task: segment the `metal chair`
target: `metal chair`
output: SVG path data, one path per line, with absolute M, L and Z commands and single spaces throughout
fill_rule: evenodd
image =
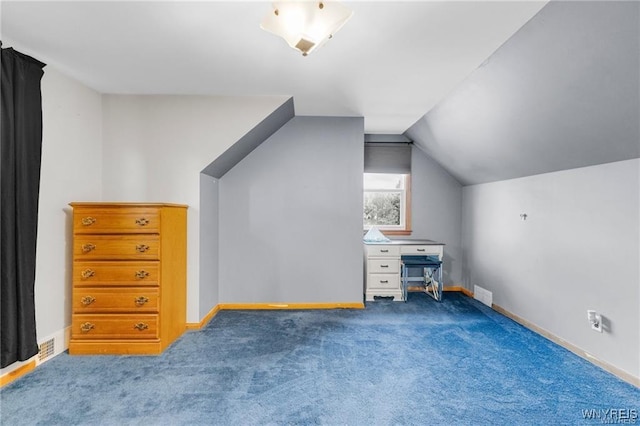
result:
M 408 290 L 410 282 L 420 281 L 424 292 L 438 301 L 442 301 L 442 292 L 443 288 L 442 275 L 442 262 L 438 256 L 423 256 L 403 255 L 401 258 L 401 275 L 403 296 L 405 303 L 407 299 Z M 422 270 L 422 276 L 410 277 L 409 270 L 419 268 Z

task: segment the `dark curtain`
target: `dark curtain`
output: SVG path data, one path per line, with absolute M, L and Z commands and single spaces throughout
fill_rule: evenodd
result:
M 1 119 L 0 123 L 1 143 L 0 185 L 1 189 L 0 224 L 0 361 L 3 368 L 17 361 L 27 360 L 38 353 L 36 336 L 34 292 L 38 206 L 41 159 L 42 131 L 41 80 L 45 64 L 9 48 L 1 50 Z

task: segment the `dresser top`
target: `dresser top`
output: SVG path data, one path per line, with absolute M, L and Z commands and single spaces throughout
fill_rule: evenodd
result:
M 175 207 L 188 208 L 188 205 L 182 204 L 167 203 L 155 202 L 72 202 L 68 204 L 73 207 Z
M 444 246 L 446 244 L 430 240 L 408 239 L 406 240 L 391 240 L 387 242 L 368 242 L 364 241 L 364 244 L 369 245 L 440 245 Z

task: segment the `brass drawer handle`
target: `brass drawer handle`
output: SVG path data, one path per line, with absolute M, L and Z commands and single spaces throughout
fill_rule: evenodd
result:
M 383 284 L 390 282 L 387 280 L 380 280 L 380 283 Z
M 144 226 L 148 224 L 149 222 L 149 220 L 143 217 L 141 218 L 139 218 L 135 221 L 138 226 Z
M 387 253 L 390 251 L 387 249 L 380 249 L 380 252 L 383 253 Z
M 83 279 L 87 279 L 94 276 L 95 275 L 95 271 L 90 269 L 86 269 L 81 272 L 81 275 Z
M 142 331 L 148 329 L 148 325 L 145 323 L 141 322 L 134 325 L 134 328 L 140 331 Z
M 82 225 L 86 226 L 90 226 L 96 222 L 96 219 L 92 217 L 85 217 L 81 219 L 81 221 Z
M 96 300 L 94 297 L 90 296 L 85 296 L 81 298 L 81 303 L 86 306 L 87 306 L 95 302 Z
M 418 248 L 417 251 L 420 252 L 425 252 L 425 249 L 422 249 Z
M 87 322 L 86 322 L 81 325 L 81 331 L 84 333 L 86 333 L 95 328 L 95 325 L 91 323 Z
M 135 272 L 135 277 L 139 279 L 143 279 L 149 276 L 150 275 L 149 272 L 148 272 L 144 270 L 139 270 Z
M 389 265 L 380 265 L 381 268 L 389 268 Z
M 93 244 L 89 243 L 82 245 L 82 249 L 83 253 L 88 253 L 96 249 L 96 246 Z
M 148 302 L 149 302 L 149 299 L 147 297 L 143 296 L 140 296 L 135 299 L 135 304 L 138 306 L 142 306 Z
M 141 245 L 136 245 L 136 251 L 143 253 L 149 250 L 150 247 L 149 246 L 144 244 L 139 244 Z

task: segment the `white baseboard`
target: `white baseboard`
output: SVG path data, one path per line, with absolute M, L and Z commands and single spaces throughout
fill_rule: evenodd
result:
M 570 351 L 597 366 L 623 380 L 635 386 L 640 388 L 640 378 L 634 375 L 595 357 L 581 348 L 570 343 L 565 340 L 525 319 L 516 315 L 497 305 L 493 304 L 492 308 L 496 311 L 502 314 L 527 328 Z

